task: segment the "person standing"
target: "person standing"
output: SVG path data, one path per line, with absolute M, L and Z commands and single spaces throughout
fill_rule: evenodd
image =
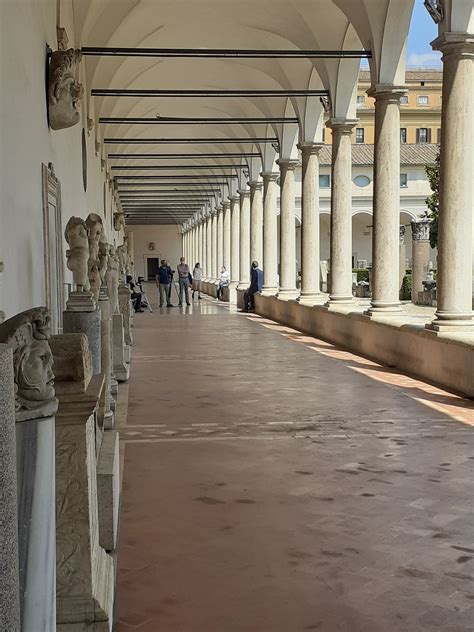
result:
M 228 286 L 230 282 L 229 273 L 224 265 L 223 267 L 222 265 L 219 281 L 217 286 L 216 295 L 216 300 L 220 300 L 221 297 L 223 293 L 224 288 Z
M 192 277 L 193 275 L 193 290 L 192 295 L 193 301 L 196 291 L 198 292 L 198 300 L 201 300 L 201 293 L 200 295 L 202 284 L 202 269 L 199 262 L 197 262 L 194 267 Z
M 177 267 L 177 270 L 179 278 L 179 306 L 182 306 L 183 302 L 183 294 L 185 297 L 186 303 L 189 307 L 190 304 L 189 299 L 189 278 L 190 274 L 188 265 L 185 262 L 185 258 L 181 256 L 180 261 Z
M 244 312 L 254 311 L 255 307 L 255 294 L 261 292 L 263 285 L 263 272 L 258 266 L 258 262 L 253 260 L 251 270 L 251 282 L 249 288 L 245 291 L 244 296 Z
M 162 308 L 165 304 L 169 307 L 173 307 L 170 301 L 169 292 L 170 283 L 169 278 L 169 271 L 168 273 L 169 266 L 167 266 L 166 261 L 163 259 L 157 273 L 156 278 L 156 284 L 158 288 L 159 292 L 159 304 Z
M 169 262 L 166 260 L 164 260 L 168 272 L 169 280 L 169 285 L 167 293 L 167 303 L 170 304 L 171 302 L 171 295 L 173 284 L 174 270 L 169 266 Z M 172 305 L 167 305 L 170 306 Z

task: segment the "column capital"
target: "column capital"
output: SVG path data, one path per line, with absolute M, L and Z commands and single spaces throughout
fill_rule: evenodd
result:
M 229 199 L 227 200 L 223 200 L 222 202 L 223 210 L 230 208 L 230 201 Z
M 213 217 L 217 215 L 217 208 L 213 208 L 215 209 L 210 209 L 209 213 L 211 217 Z
M 441 35 L 431 42 L 431 45 L 434 50 L 438 50 L 443 53 L 443 57 L 452 56 L 456 56 L 460 58 L 467 57 L 474 57 L 474 35 L 466 33 L 446 32 Z
M 233 196 L 228 196 L 229 201 L 232 202 L 239 202 L 240 200 L 240 195 L 231 195 Z
M 395 102 L 399 103 L 400 97 L 406 95 L 408 91 L 406 86 L 398 86 L 390 84 L 375 84 L 369 88 L 366 92 L 368 96 L 373 97 L 377 101 L 383 100 Z
M 338 131 L 342 134 L 351 135 L 353 128 L 358 124 L 358 119 L 334 118 L 332 118 L 327 121 L 326 126 L 334 131 Z
M 222 203 L 217 205 L 216 205 L 215 209 L 218 215 L 223 209 L 223 205 Z
M 238 192 L 241 198 L 242 197 L 249 197 L 250 195 L 250 190 L 242 189 L 241 191 L 239 188 Z
M 412 235 L 412 239 L 417 242 L 424 241 L 429 241 L 430 235 L 430 230 L 431 220 L 427 218 L 421 218 L 423 219 L 415 220 L 411 221 Z
M 296 169 L 297 167 L 301 166 L 301 164 L 300 160 L 296 159 L 280 159 L 276 161 L 280 168 L 280 170 L 292 171 Z
M 260 174 L 264 180 L 271 181 L 276 181 L 280 177 L 280 173 L 278 172 L 265 171 Z
M 263 185 L 263 182 L 259 181 L 252 181 L 248 183 L 251 190 L 255 190 L 262 189 Z
M 310 142 L 302 142 L 297 144 L 297 148 L 301 151 L 302 155 L 318 155 L 320 151 L 325 145 L 324 143 Z

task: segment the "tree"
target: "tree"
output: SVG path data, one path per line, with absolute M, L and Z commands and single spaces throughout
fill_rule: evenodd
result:
M 426 165 L 425 170 L 432 192 L 431 196 L 426 199 L 426 203 L 428 207 L 429 211 L 428 215 L 432 221 L 430 227 L 430 244 L 433 249 L 438 247 L 438 229 L 439 207 L 439 191 L 440 169 L 440 153 L 439 149 L 433 165 Z

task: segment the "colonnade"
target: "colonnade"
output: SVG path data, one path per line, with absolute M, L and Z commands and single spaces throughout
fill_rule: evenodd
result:
M 229 269 L 233 287 L 244 289 L 249 286 L 251 261 L 257 260 L 264 273 L 263 294 L 311 305 L 324 304 L 329 309 L 352 304 L 352 183 L 351 135 L 357 120 L 332 118 L 326 124 L 332 131 L 331 218 L 330 247 L 330 286 L 328 299 L 320 290 L 319 181 L 319 143 L 302 142 L 298 145 L 301 160 L 280 157 L 276 162 L 279 172 L 262 171 L 260 180 L 250 182 L 215 208 L 199 214 L 184 226 L 184 252 L 189 262 L 200 260 L 207 280 L 216 280 L 223 264 Z M 474 106 L 468 90 L 474 85 L 473 44 L 469 37 L 448 35 L 433 44 L 443 52 L 444 68 L 442 122 L 440 215 L 439 220 L 438 305 L 435 318 L 428 328 L 435 331 L 473 327 L 471 297 L 472 293 L 473 149 Z M 406 92 L 402 86 L 376 85 L 368 93 L 375 98 L 374 190 L 373 204 L 372 299 L 366 314 L 369 318 L 395 315 L 401 311 L 399 259 L 400 255 L 399 196 L 400 168 L 400 97 Z M 302 244 L 301 287 L 297 290 L 295 219 L 295 169 L 301 165 Z M 280 263 L 278 268 L 277 246 L 278 182 L 280 203 Z

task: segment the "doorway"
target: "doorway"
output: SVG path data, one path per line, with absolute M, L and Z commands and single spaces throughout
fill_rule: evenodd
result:
M 157 274 L 158 274 L 159 262 L 159 257 L 148 257 L 147 255 L 146 262 L 146 277 L 148 281 L 154 281 Z

